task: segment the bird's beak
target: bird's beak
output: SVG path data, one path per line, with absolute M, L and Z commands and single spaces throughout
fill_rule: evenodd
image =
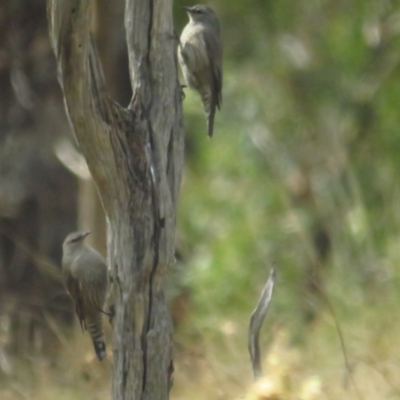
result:
M 191 7 L 185 6 L 181 7 L 187 12 L 190 13 L 191 11 Z
M 82 234 L 82 239 L 83 239 L 91 233 L 91 231 L 87 231 Z

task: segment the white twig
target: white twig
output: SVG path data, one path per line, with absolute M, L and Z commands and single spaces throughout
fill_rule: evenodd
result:
M 251 360 L 254 378 L 257 379 L 263 375 L 262 369 L 259 342 L 259 333 L 269 306 L 271 299 L 276 276 L 275 268 L 273 267 L 270 272 L 270 274 L 266 284 L 263 289 L 260 299 L 257 306 L 251 316 L 249 327 L 248 340 L 248 348 Z

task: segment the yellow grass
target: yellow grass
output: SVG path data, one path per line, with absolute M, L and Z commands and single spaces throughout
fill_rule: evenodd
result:
M 170 397 L 176 400 L 237 399 L 254 400 L 258 399 L 275 400 L 355 399 L 374 400 L 400 398 L 400 325 L 396 316 L 396 299 L 385 298 L 385 304 L 356 307 L 351 317 L 339 318 L 351 371 L 346 370 L 343 352 L 332 315 L 326 309 L 312 325 L 305 329 L 303 344 L 299 345 L 293 343 L 293 335 L 286 328 L 267 321 L 262 333 L 262 341 L 265 355 L 264 364 L 265 377 L 253 384 L 249 359 L 246 347 L 246 337 L 247 321 L 223 321 L 215 330 L 196 335 L 197 339 L 188 339 L 184 329 L 176 335 L 174 386 Z M 51 362 L 43 357 L 13 362 L 11 375 L 0 373 L 0 400 L 30 399 L 35 400 L 101 400 L 110 398 L 112 366 L 111 353 L 105 362 L 100 363 L 95 359 L 89 338 L 77 332 L 67 345 L 63 345 L 57 359 Z

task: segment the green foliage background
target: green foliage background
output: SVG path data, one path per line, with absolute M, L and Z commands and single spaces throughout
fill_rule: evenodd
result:
M 373 399 L 400 398 L 400 358 L 398 313 L 400 298 L 399 268 L 400 200 L 400 0 L 214 0 L 207 2 L 220 17 L 224 50 L 223 108 L 217 113 L 213 139 L 207 139 L 206 123 L 199 97 L 187 88 L 183 105 L 186 134 L 186 159 L 178 214 L 177 267 L 171 278 L 175 299 L 171 301 L 176 320 L 173 399 L 321 399 Z M 55 330 L 63 349 L 56 362 L 44 357 L 9 366 L 2 351 L 0 355 L 0 399 L 106 399 L 110 398 L 111 354 L 107 362 L 97 363 L 89 336 L 78 333 L 73 341 Z M 274 262 L 277 269 L 277 280 L 261 339 L 267 379 L 282 386 L 278 394 L 251 397 L 251 371 L 246 342 L 248 322 Z M 188 20 L 182 6 L 195 5 L 194 0 L 176 0 L 173 5 L 176 32 L 180 33 Z M 105 40 L 116 26 L 104 24 L 99 30 L 99 43 L 106 47 L 115 42 Z M 303 394 L 300 389 L 311 376 L 317 384 L 318 392 Z M 107 346 L 112 349 L 111 328 L 106 323 Z M 123 83 L 127 70 L 115 73 Z M 181 298 L 183 305 L 174 309 L 176 298 Z M 356 384 L 345 385 L 350 376 Z
M 394 1 L 374 0 L 345 1 L 311 0 L 287 1 L 257 0 L 249 1 L 216 0 L 208 3 L 218 14 L 222 27 L 224 50 L 223 108 L 216 118 L 215 137 L 207 140 L 205 122 L 199 97 L 187 89 L 184 104 L 186 132 L 186 161 L 178 221 L 179 230 L 178 247 L 184 258 L 186 284 L 192 292 L 195 326 L 214 329 L 221 319 L 233 317 L 244 323 L 256 301 L 273 261 L 277 262 L 278 280 L 270 318 L 294 329 L 316 316 L 323 302 L 316 286 L 324 289 L 342 318 L 354 318 L 366 307 L 378 307 L 388 300 L 398 301 L 400 206 L 399 177 L 400 151 L 400 4 Z M 175 1 L 175 12 L 178 32 L 188 20 L 181 7 L 188 2 Z M 321 235 L 327 254 L 320 255 L 321 245 L 316 245 Z

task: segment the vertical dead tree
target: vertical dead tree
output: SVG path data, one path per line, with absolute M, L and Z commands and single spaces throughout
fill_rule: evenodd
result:
M 176 43 L 173 33 L 172 0 L 126 0 L 125 21 L 133 99 L 126 110 L 107 96 L 100 64 L 90 36 L 90 27 L 93 5 L 92 0 L 48 0 L 48 13 L 51 40 L 57 58 L 59 77 L 64 93 L 66 106 L 76 137 L 100 194 L 107 218 L 108 238 L 108 260 L 111 278 L 115 291 L 113 399 L 167 399 L 171 383 L 172 363 L 172 327 L 164 299 L 163 284 L 167 269 L 174 261 L 175 221 L 183 161 L 183 137 L 181 103 L 181 91 L 177 76 Z

